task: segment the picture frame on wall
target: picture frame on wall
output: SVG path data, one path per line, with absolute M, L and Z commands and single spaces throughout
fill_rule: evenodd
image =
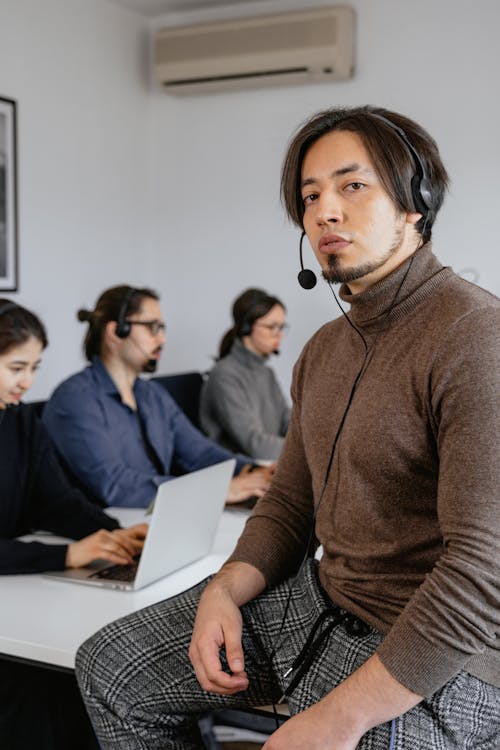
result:
M 16 101 L 0 96 L 0 291 L 16 291 L 18 287 L 18 242 L 17 209 L 17 124 Z

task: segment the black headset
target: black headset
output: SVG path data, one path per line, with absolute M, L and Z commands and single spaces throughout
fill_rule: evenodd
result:
M 20 306 L 16 304 L 17 303 L 11 301 L 7 301 L 0 309 L 0 315 L 2 315 L 8 312 L 13 309 L 14 309 Z
M 394 131 L 405 145 L 413 158 L 416 169 L 415 173 L 411 179 L 411 187 L 412 195 L 416 210 L 423 215 L 424 219 L 427 221 L 434 205 L 434 199 L 430 182 L 428 178 L 424 162 L 405 131 L 400 127 L 387 118 L 375 112 L 370 112 L 371 116 L 383 122 Z
M 255 320 L 252 320 L 255 307 L 261 303 L 263 299 L 263 297 L 267 295 L 261 291 L 256 291 L 252 297 L 250 302 L 249 309 L 238 327 L 237 332 L 238 337 L 247 336 L 251 334 Z
M 115 332 L 118 338 L 123 339 L 127 338 L 130 334 L 131 330 L 131 323 L 126 320 L 127 312 L 131 301 L 134 296 L 139 293 L 139 290 L 129 286 L 126 291 L 118 313 Z

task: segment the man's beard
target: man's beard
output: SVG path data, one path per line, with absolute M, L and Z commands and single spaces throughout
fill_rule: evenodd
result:
M 396 228 L 394 238 L 390 247 L 379 256 L 369 260 L 357 266 L 352 267 L 340 268 L 340 258 L 335 254 L 327 256 L 328 268 L 322 271 L 323 278 L 329 283 L 347 283 L 361 278 L 373 272 L 385 264 L 400 248 L 402 244 L 404 233 L 404 229 L 402 225 L 401 227 Z

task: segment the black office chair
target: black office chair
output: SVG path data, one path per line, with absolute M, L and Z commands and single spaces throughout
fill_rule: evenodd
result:
M 157 376 L 151 378 L 152 381 L 158 383 L 166 389 L 195 427 L 200 429 L 199 416 L 200 393 L 203 381 L 203 377 L 201 373 L 194 371 L 190 372 L 169 375 Z
M 242 744 L 246 747 L 253 745 L 260 747 L 274 731 L 285 722 L 289 715 L 280 713 L 277 717 L 269 710 L 256 708 L 250 709 L 226 709 L 216 710 L 205 715 L 198 722 L 203 743 L 206 750 L 220 750 L 227 745 L 237 747 Z

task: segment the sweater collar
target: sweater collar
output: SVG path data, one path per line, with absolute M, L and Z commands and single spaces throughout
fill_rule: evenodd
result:
M 341 285 L 339 295 L 343 301 L 350 304 L 350 317 L 357 326 L 367 331 L 375 332 L 388 323 L 397 321 L 409 313 L 447 279 L 453 274 L 452 269 L 441 264 L 432 252 L 431 243 L 426 243 L 390 274 L 366 290 L 358 294 L 352 294 L 346 284 Z
M 239 362 L 247 367 L 255 367 L 264 365 L 267 359 L 267 357 L 262 356 L 247 349 L 239 338 L 236 338 L 231 349 L 231 355 Z

